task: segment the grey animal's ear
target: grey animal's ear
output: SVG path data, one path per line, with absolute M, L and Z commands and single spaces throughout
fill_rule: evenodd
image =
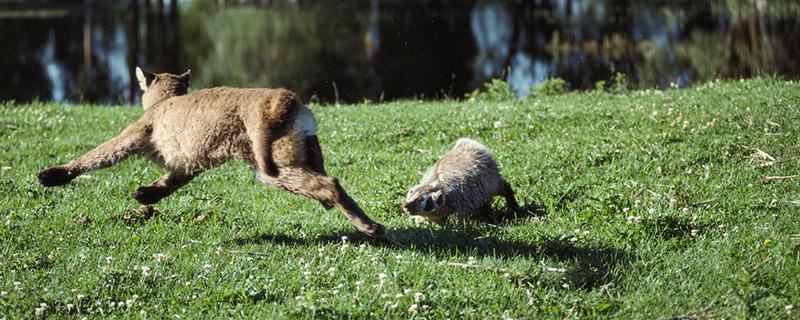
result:
M 439 209 L 443 207 L 444 207 L 446 200 L 446 195 L 440 190 L 437 191 L 431 194 L 431 199 L 435 208 L 435 209 Z
M 137 65 L 136 70 L 136 74 L 139 84 L 140 88 L 144 91 L 146 91 L 152 84 L 152 83 L 156 77 L 154 74 L 147 72 L 143 70 L 139 67 Z
M 424 211 L 431 211 L 435 208 L 433 208 L 434 205 L 432 200 L 431 197 L 427 196 L 429 197 L 425 197 L 423 201 L 422 200 L 422 205 L 421 205 Z
M 180 75 L 179 76 L 180 79 L 185 82 L 186 86 L 188 87 L 191 77 L 191 71 L 190 69 Z

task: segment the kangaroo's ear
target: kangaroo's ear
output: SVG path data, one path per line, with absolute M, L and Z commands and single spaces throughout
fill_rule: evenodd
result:
M 179 76 L 180 79 L 185 82 L 186 86 L 188 87 L 191 77 L 191 71 L 190 69 L 188 70 Z
M 139 84 L 140 88 L 144 91 L 145 91 L 151 86 L 154 79 L 155 79 L 155 75 L 151 73 L 147 72 L 143 70 L 139 67 L 137 65 L 136 70 L 136 74 Z

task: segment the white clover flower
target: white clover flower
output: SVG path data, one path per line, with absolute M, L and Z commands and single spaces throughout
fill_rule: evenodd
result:
M 381 284 L 385 283 L 388 276 L 384 273 L 380 273 L 378 276 L 379 280 Z
M 420 292 L 416 292 L 414 295 L 414 298 L 415 302 L 420 303 L 422 300 L 424 296 L 424 294 Z
M 418 313 L 418 304 L 414 303 L 416 304 L 413 304 L 409 307 L 408 312 L 414 314 Z
M 142 275 L 146 276 L 149 275 L 149 271 L 152 269 L 146 266 L 141 266 Z
M 691 235 L 692 237 L 696 237 L 699 233 L 699 230 L 695 229 L 692 229 L 691 231 Z

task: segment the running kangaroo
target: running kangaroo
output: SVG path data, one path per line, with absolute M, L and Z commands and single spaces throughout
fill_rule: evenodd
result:
M 136 74 L 142 91 L 142 105 L 144 112 L 139 120 L 130 125 L 115 137 L 69 163 L 41 171 L 36 177 L 43 186 L 57 186 L 66 184 L 87 171 L 110 167 L 132 155 L 144 155 L 169 172 L 146 187 L 141 187 L 132 195 L 140 204 L 155 204 L 189 182 L 203 171 L 216 167 L 232 159 L 241 159 L 252 167 L 258 179 L 276 188 L 317 200 L 327 209 L 335 207 L 344 213 L 360 232 L 370 236 L 382 236 L 385 232 L 384 226 L 370 219 L 341 186 L 336 178 L 328 177 L 324 169 L 321 149 L 318 142 L 316 120 L 310 109 L 301 104 L 290 91 L 283 89 L 249 89 L 222 87 L 205 89 L 187 94 L 191 72 L 176 75 L 166 73 L 151 74 L 137 67 Z

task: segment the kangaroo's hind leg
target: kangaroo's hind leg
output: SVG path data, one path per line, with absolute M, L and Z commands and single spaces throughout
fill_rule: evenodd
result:
M 344 213 L 360 232 L 370 236 L 381 236 L 385 234 L 385 228 L 380 224 L 370 219 L 358 205 L 345 191 L 338 182 L 338 179 L 326 176 L 312 169 L 304 167 L 281 167 L 278 177 L 269 177 L 266 179 L 269 184 L 286 191 L 320 201 L 327 207 L 335 207 Z
M 306 137 L 306 149 L 307 153 L 306 158 L 307 165 L 314 171 L 324 176 L 328 176 L 327 175 L 324 168 L 324 160 L 322 156 L 322 152 L 318 140 L 317 136 L 314 135 Z M 333 208 L 333 206 L 325 202 L 321 202 L 323 206 L 327 211 Z

